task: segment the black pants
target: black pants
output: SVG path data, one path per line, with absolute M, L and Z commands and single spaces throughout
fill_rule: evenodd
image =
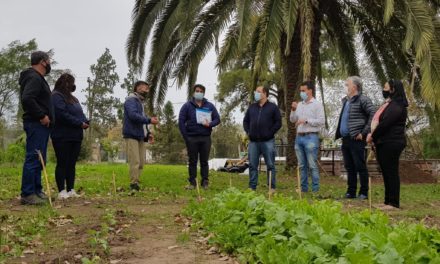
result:
M 200 158 L 200 168 L 201 166 L 200 172 L 202 179 L 201 185 L 208 185 L 209 182 L 208 177 L 208 173 L 209 169 L 208 162 L 210 152 L 211 144 L 211 140 L 210 136 L 196 136 L 192 137 L 188 137 L 186 143 L 189 161 L 189 183 L 192 185 L 196 185 L 197 169 L 197 162 Z
M 365 149 L 366 143 L 365 141 L 360 141 L 349 138 L 343 138 L 342 149 L 343 156 L 344 162 L 344 166 L 347 172 L 347 193 L 353 196 L 357 195 L 356 194 L 357 186 L 357 175 L 359 174 L 360 187 L 359 194 L 363 195 L 368 196 L 368 171 L 366 161 Z
M 378 162 L 382 171 L 384 183 L 385 191 L 385 197 L 384 202 L 386 205 L 390 205 L 396 207 L 400 207 L 400 188 L 399 165 L 399 159 L 402 152 L 406 145 L 402 143 L 384 143 L 376 146 L 376 150 Z
M 57 163 L 55 172 L 55 176 L 58 189 L 60 192 L 66 188 L 68 192 L 74 188 L 75 174 L 75 168 L 76 164 L 80 151 L 81 145 L 81 141 L 52 141 L 57 160 Z

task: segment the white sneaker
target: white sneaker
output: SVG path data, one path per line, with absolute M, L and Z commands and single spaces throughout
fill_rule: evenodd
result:
M 68 199 L 69 197 L 69 195 L 66 190 L 61 190 L 63 191 L 59 192 L 58 197 L 58 199 L 64 200 L 62 199 Z
M 67 193 L 70 198 L 76 198 L 80 197 L 80 195 L 76 193 L 77 192 L 73 189 Z

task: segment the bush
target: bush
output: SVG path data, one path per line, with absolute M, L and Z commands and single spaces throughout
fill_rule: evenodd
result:
M 2 152 L 0 154 L 0 161 L 3 163 L 9 163 L 7 162 L 16 163 L 22 163 L 24 162 L 25 154 L 25 139 L 23 134 L 15 143 L 13 143 L 8 145 L 6 149 Z

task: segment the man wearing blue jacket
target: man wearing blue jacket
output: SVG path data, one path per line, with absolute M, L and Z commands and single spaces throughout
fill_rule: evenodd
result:
M 130 190 L 139 191 L 139 180 L 145 161 L 145 142 L 149 140 L 147 133 L 147 124 L 158 124 L 158 120 L 155 116 L 150 118 L 145 115 L 143 103 L 149 91 L 149 84 L 143 81 L 137 81 L 134 86 L 134 92 L 129 95 L 126 99 L 124 106 L 123 135 L 126 141 L 127 157 L 129 163 L 130 185 Z
M 246 113 L 243 122 L 244 129 L 250 140 L 248 148 L 249 166 L 249 174 L 250 178 L 249 183 L 249 189 L 256 190 L 258 182 L 258 170 L 260 155 L 263 155 L 267 167 L 268 179 L 269 177 L 269 170 L 272 174 L 271 186 L 274 191 L 276 187 L 275 152 L 275 135 L 282 125 L 281 120 L 281 115 L 277 105 L 268 101 L 269 91 L 267 87 L 260 86 L 255 89 L 254 96 L 256 103 L 251 104 Z
M 179 129 L 185 141 L 187 149 L 189 162 L 189 184 L 185 189 L 194 189 L 196 185 L 197 169 L 197 162 L 200 158 L 200 172 L 202 180 L 201 184 L 204 189 L 208 188 L 209 182 L 208 175 L 209 169 L 208 162 L 211 145 L 211 136 L 212 128 L 216 126 L 220 123 L 220 118 L 217 110 L 213 104 L 209 102 L 204 96 L 206 89 L 203 85 L 197 83 L 194 87 L 194 94 L 192 99 L 184 104 L 181 109 L 179 115 Z

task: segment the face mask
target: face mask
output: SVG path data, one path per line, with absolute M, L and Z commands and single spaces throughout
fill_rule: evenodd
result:
M 387 99 L 390 97 L 390 91 L 382 91 L 383 96 L 386 100 Z
M 46 72 L 45 75 L 48 75 L 51 71 L 51 65 L 47 63 L 46 64 L 45 68 Z
M 194 95 L 195 100 L 202 101 L 204 98 L 204 93 L 199 92 L 195 92 Z
M 255 101 L 260 101 L 261 99 L 261 93 L 257 92 L 254 92 L 254 97 Z
M 73 85 L 71 89 L 71 92 L 75 92 L 76 90 L 76 85 Z
M 307 92 L 302 92 L 304 91 L 300 92 L 300 96 L 303 101 L 306 101 L 308 97 L 309 96 L 305 93 Z

